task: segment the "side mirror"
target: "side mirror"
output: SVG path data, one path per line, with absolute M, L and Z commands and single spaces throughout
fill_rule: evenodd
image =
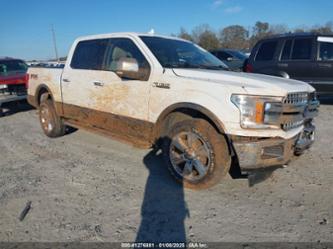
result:
M 139 79 L 140 77 L 139 70 L 139 66 L 137 60 L 133 58 L 121 57 L 117 62 L 116 70 L 115 72 L 119 77 L 129 79 Z

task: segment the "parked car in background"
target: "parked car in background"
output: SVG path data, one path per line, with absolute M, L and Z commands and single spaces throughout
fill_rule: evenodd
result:
M 2 115 L 2 111 L 1 107 L 3 103 L 4 103 L 26 99 L 27 93 L 28 76 L 27 73 L 28 66 L 26 64 L 23 60 L 6 57 L 0 57 L 0 115 Z
M 254 47 L 251 55 L 243 68 L 246 72 L 266 74 L 271 75 L 300 80 L 311 84 L 317 91 L 319 95 L 333 95 L 333 36 L 313 34 L 287 34 L 261 40 Z
M 229 67 L 231 70 L 236 71 L 242 71 L 244 63 L 244 62 L 248 57 L 247 55 L 240 51 L 231 49 L 217 49 L 219 50 L 214 50 L 210 52 L 214 55 Z
M 63 68 L 65 64 L 64 62 L 40 62 L 36 63 L 30 63 L 29 67 L 36 67 L 53 68 Z
M 28 92 L 28 102 L 39 109 L 40 124 L 45 134 L 50 137 L 58 137 L 65 134 L 65 125 L 85 128 L 106 134 L 141 147 L 160 146 L 166 163 L 172 175 L 185 187 L 197 189 L 207 188 L 216 184 L 229 172 L 232 160 L 237 161 L 242 171 L 287 163 L 294 153 L 298 154 L 310 147 L 314 140 L 315 127 L 311 123 L 317 112 L 318 102 L 314 97 L 314 88 L 303 82 L 262 75 L 226 71 L 224 63 L 210 53 L 191 42 L 177 38 L 148 34 L 126 33 L 115 33 L 77 38 L 74 42 L 67 59 L 64 69 L 30 67 L 28 72 L 30 76 Z

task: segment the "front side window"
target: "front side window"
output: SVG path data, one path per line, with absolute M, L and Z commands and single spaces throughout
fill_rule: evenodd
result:
M 221 51 L 222 52 L 218 52 L 218 56 L 217 57 L 222 60 L 227 61 L 228 59 L 229 58 L 233 56 L 225 52 Z
M 154 55 L 156 58 L 164 68 L 195 68 L 204 69 L 219 70 L 223 70 L 227 69 L 227 66 L 213 55 L 207 51 L 193 43 L 185 41 L 179 40 L 160 37 L 142 36 L 140 37 L 142 40 Z
M 278 42 L 276 41 L 267 41 L 269 42 L 264 42 L 260 47 L 256 56 L 255 62 L 256 61 L 269 61 L 273 60 L 273 59 Z
M 324 61 L 333 61 L 333 43 L 331 42 L 319 42 L 319 58 L 317 59 Z
M 71 63 L 71 67 L 75 69 L 97 70 L 101 70 L 103 69 L 103 65 L 104 55 L 108 44 L 108 40 L 106 39 L 98 39 L 96 40 L 92 40 L 82 41 L 78 43 L 75 49 L 72 59 Z
M 109 71 L 116 71 L 117 69 L 117 65 L 120 59 L 127 58 L 135 59 L 138 63 L 140 72 L 141 71 L 145 70 L 149 70 L 150 67 L 148 62 L 144 56 L 138 48 L 134 43 L 133 41 L 127 38 L 110 38 L 109 41 L 104 63 L 104 68 L 102 69 Z
M 295 39 L 293 47 L 292 56 L 292 60 L 307 60 L 311 59 L 312 43 L 312 39 L 310 38 L 304 38 L 300 39 Z

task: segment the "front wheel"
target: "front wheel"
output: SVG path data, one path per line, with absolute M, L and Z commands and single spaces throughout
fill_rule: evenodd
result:
M 193 189 L 203 189 L 208 188 L 218 183 L 229 171 L 231 163 L 231 159 L 228 148 L 228 145 L 223 135 L 219 134 L 211 124 L 205 120 L 201 119 L 193 119 L 180 122 L 171 127 L 167 135 L 164 139 L 163 152 L 166 163 L 172 175 L 186 187 Z

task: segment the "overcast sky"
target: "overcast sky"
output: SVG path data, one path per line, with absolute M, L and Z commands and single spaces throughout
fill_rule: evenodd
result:
M 292 28 L 326 23 L 333 20 L 332 10 L 333 6 L 333 0 L 216 0 L 79 0 L 0 0 L 0 56 L 9 56 L 27 59 L 44 59 L 55 57 L 52 41 L 51 30 L 51 23 L 55 28 L 58 47 L 60 56 L 66 55 L 73 40 L 78 36 L 92 34 L 124 31 L 147 32 L 152 28 L 159 34 L 166 34 L 177 33 L 182 26 L 190 31 L 194 27 L 200 24 L 208 24 L 216 30 L 231 24 L 239 24 L 246 27 L 253 26 L 256 21 L 264 21 L 274 24 L 285 24 Z

